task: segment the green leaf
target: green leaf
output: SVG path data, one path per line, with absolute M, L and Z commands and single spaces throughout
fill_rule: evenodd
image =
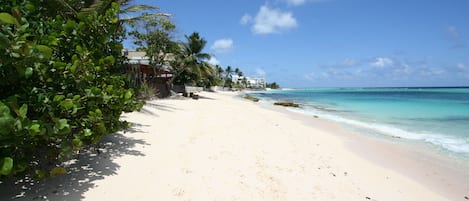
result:
M 0 100 L 0 116 L 5 116 L 10 114 L 10 110 L 8 106 L 7 106 L 2 102 Z
M 125 98 L 124 96 L 125 100 L 129 100 L 132 96 L 132 91 L 131 90 L 127 90 L 125 94 Z
M 58 134 L 66 134 L 70 132 L 71 130 L 70 125 L 68 123 L 67 119 L 61 119 L 57 121 L 55 126 L 56 130 L 57 128 Z
M 74 105 L 72 100 L 68 99 L 65 100 L 60 102 L 60 106 L 66 109 L 67 110 L 71 109 Z
M 86 136 L 87 137 L 92 135 L 93 134 L 91 130 L 89 129 L 84 129 L 84 136 Z
M 10 134 L 10 133 L 15 122 L 14 118 L 10 115 L 11 114 L 1 116 L 1 113 L 0 115 L 0 134 L 4 134 L 5 135 Z
M 46 172 L 42 170 L 35 170 L 36 177 L 39 179 L 43 179 L 46 178 Z
M 28 3 L 28 4 L 25 5 L 25 8 L 31 11 L 34 11 L 35 7 L 34 5 Z
M 79 149 L 82 145 L 83 144 L 81 140 L 76 138 L 72 140 L 73 145 L 75 149 Z
M 3 13 L 5 12 L 1 13 L 0 14 L 0 22 L 7 24 L 12 24 L 19 25 L 18 21 L 11 15 L 8 13 Z
M 28 111 L 28 105 L 26 104 L 24 104 L 20 107 L 19 112 L 19 116 L 24 119 L 24 117 L 25 119 Z
M 31 125 L 29 129 L 30 132 L 34 135 L 40 133 L 40 124 L 36 124 L 38 123 Z
M 53 168 L 50 172 L 50 176 L 53 177 L 63 175 L 66 173 L 66 169 L 62 167 L 57 167 Z
M 104 61 L 106 65 L 113 65 L 115 62 L 115 58 L 112 56 L 108 56 L 104 58 Z
M 29 79 L 27 78 L 30 78 L 33 74 L 33 69 L 31 67 L 27 67 L 29 68 L 26 68 L 25 73 L 24 72 L 25 78 Z
M 64 95 L 55 95 L 53 99 L 54 102 L 58 102 L 63 100 L 65 97 Z
M 67 119 L 60 119 L 58 122 L 58 129 L 61 130 L 70 126 L 68 124 L 67 122 Z
M 79 61 L 75 61 L 71 67 L 70 66 L 70 71 L 73 73 L 75 73 L 77 69 L 77 68 L 79 65 Z
M 72 20 L 68 20 L 65 25 L 64 28 L 65 31 L 69 33 L 72 32 L 73 32 L 73 31 L 77 24 Z
M 43 45 L 37 45 L 37 47 L 36 47 L 38 50 L 46 59 L 51 57 L 52 55 L 52 49 L 47 46 Z
M 0 170 L 0 174 L 3 175 L 9 175 L 13 167 L 13 159 L 9 157 L 4 157 L 1 163 Z
M 15 58 L 19 58 L 21 55 L 15 52 L 11 52 L 10 55 Z

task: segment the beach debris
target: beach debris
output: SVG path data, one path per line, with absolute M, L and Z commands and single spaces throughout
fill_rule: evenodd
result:
M 320 118 L 316 115 L 312 116 L 315 118 Z
M 371 200 L 371 198 L 367 196 L 368 197 L 364 197 L 368 200 Z
M 298 104 L 291 102 L 275 102 L 274 105 L 284 106 L 285 107 L 300 107 L 299 104 Z
M 250 100 L 254 102 L 259 102 L 259 99 L 248 95 L 245 95 L 243 98 Z
M 467 196 L 463 197 L 467 200 L 469 200 L 469 197 Z
M 335 174 L 331 172 L 330 173 L 331 175 L 335 177 L 336 177 L 336 174 Z
M 347 176 L 349 174 L 346 172 L 344 172 L 344 176 Z

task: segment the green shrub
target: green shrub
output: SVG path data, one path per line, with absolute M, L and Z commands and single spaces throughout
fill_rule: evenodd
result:
M 120 55 L 122 47 L 120 40 L 121 29 L 118 21 L 119 5 L 115 3 L 103 3 L 103 7 L 86 13 L 52 12 L 41 5 L 43 1 L 20 1 L 8 1 L 0 6 L 0 75 L 0 146 L 0 177 L 35 171 L 38 177 L 53 175 L 63 172 L 61 168 L 52 168 L 57 164 L 73 156 L 85 146 L 98 142 L 102 136 L 119 130 L 128 124 L 119 120 L 121 114 L 139 109 L 143 104 L 136 101 L 134 90 L 129 88 L 121 72 L 122 59 Z

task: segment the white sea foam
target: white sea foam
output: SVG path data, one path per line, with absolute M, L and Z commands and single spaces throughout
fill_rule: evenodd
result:
M 382 134 L 394 137 L 399 137 L 404 139 L 424 141 L 443 148 L 456 153 L 469 154 L 469 140 L 462 138 L 454 136 L 450 136 L 441 134 L 427 133 L 421 133 L 413 132 L 391 126 L 391 125 L 380 124 L 372 122 L 365 122 L 357 120 L 345 118 L 340 116 L 331 114 L 315 109 L 311 108 L 306 110 L 304 109 L 288 109 L 295 112 L 299 112 L 308 115 L 317 115 L 322 118 L 349 125 L 360 128 L 364 128 Z

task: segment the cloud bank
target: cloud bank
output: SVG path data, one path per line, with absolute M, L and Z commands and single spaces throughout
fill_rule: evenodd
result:
M 212 56 L 207 62 L 212 65 L 219 65 L 220 63 L 221 62 L 217 60 L 216 57 Z
M 284 0 L 288 5 L 295 6 L 299 6 L 309 2 L 321 2 L 326 0 Z
M 347 58 L 334 64 L 320 65 L 313 67 L 311 71 L 302 75 L 303 79 L 311 83 L 328 86 L 409 86 L 416 83 L 423 86 L 437 86 L 438 84 L 447 85 L 458 86 L 463 84 L 465 79 L 469 78 L 469 67 L 462 62 L 455 64 L 449 64 L 442 66 L 433 66 L 424 60 L 412 60 L 393 57 L 380 56 L 380 57 L 356 59 Z
M 253 17 L 247 14 L 241 18 L 240 23 L 244 25 L 248 24 L 252 24 L 252 31 L 256 34 L 263 34 L 282 33 L 297 27 L 298 23 L 292 13 L 290 12 L 283 11 L 279 9 L 271 8 L 266 5 L 262 5 L 259 10 L 255 17 Z
M 233 47 L 233 43 L 234 43 L 232 39 L 228 38 L 224 39 L 220 39 L 215 41 L 211 48 L 213 50 L 217 53 L 225 53 L 230 51 Z

